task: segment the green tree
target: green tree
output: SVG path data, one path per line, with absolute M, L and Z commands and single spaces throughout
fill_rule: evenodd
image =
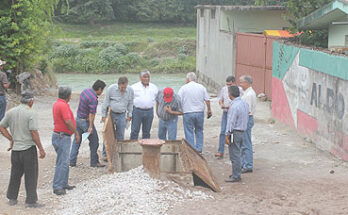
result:
M 0 59 L 7 61 L 6 68 L 14 70 L 14 75 L 15 75 L 31 67 L 36 62 L 37 62 L 40 55 L 48 50 L 48 38 L 51 32 L 51 19 L 54 7 L 56 3 L 55 0 L 3 0 L 0 6 Z
M 290 30 L 294 32 L 299 32 L 297 24 L 300 19 L 308 15 L 323 6 L 330 2 L 330 0 L 289 0 L 286 4 L 288 11 L 287 19 L 292 26 Z M 322 47 L 326 48 L 328 39 L 328 30 L 322 30 L 308 31 L 309 30 L 302 32 L 302 34 L 292 39 L 295 42 L 305 45 L 311 46 Z

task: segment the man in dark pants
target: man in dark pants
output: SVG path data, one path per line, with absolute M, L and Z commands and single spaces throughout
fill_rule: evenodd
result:
M 59 87 L 58 97 L 59 97 L 53 106 L 53 111 L 54 131 L 52 135 L 52 144 L 57 154 L 56 164 L 54 177 L 53 182 L 53 192 L 57 195 L 64 195 L 66 192 L 66 190 L 71 190 L 76 187 L 68 185 L 69 173 L 69 159 L 71 144 L 71 135 L 75 133 L 75 140 L 78 144 L 80 141 L 80 136 L 76 129 L 76 123 L 72 112 L 68 103 L 70 100 L 72 91 L 70 87 Z
M 132 88 L 134 92 L 134 105 L 132 117 L 131 133 L 130 138 L 132 140 L 137 140 L 140 132 L 140 127 L 142 127 L 142 139 L 149 139 L 154 115 L 154 111 L 153 108 L 156 102 L 156 98 L 158 93 L 158 89 L 156 85 L 150 83 L 150 73 L 147 69 L 140 72 L 140 81 L 132 85 Z
M 241 181 L 241 147 L 243 143 L 244 136 L 244 132 L 245 132 L 247 128 L 249 108 L 248 104 L 240 98 L 240 89 L 236 86 L 230 86 L 229 89 L 229 96 L 232 101 L 228 113 L 227 120 L 226 135 L 225 142 L 229 145 L 229 149 L 230 159 L 232 163 L 232 174 L 229 178 L 224 181 L 226 182 L 237 182 Z
M 102 93 L 106 85 L 104 81 L 98 80 L 92 85 L 94 87 L 85 89 L 80 95 L 80 99 L 77 114 L 76 124 L 77 130 L 80 136 L 80 141 L 82 138 L 82 133 L 89 132 L 90 134 L 88 138 L 89 139 L 90 153 L 90 167 L 105 167 L 105 165 L 99 162 L 99 157 L 97 152 L 99 145 L 99 140 L 98 135 L 96 129 L 94 125 L 95 116 L 97 111 L 98 102 L 98 98 Z M 71 151 L 70 158 L 70 166 L 76 166 L 76 162 L 81 142 L 78 143 L 74 140 Z
M 10 83 L 8 81 L 6 73 L 5 73 L 2 71 L 3 67 L 6 63 L 5 61 L 0 60 L 0 121 L 2 120 L 5 114 L 6 110 L 6 106 L 7 104 L 5 94 L 5 89 L 7 89 L 10 85 Z
M 40 158 L 45 158 L 45 152 L 42 146 L 38 130 L 38 124 L 37 117 L 32 108 L 34 102 L 32 93 L 28 92 L 23 92 L 21 100 L 21 104 L 18 106 L 9 110 L 3 119 L 0 123 L 0 132 L 11 142 L 8 151 L 12 150 L 11 157 L 11 172 L 10 181 L 7 193 L 7 197 L 11 206 L 17 204 L 17 199 L 22 176 L 24 173 L 25 181 L 25 186 L 27 195 L 26 200 L 26 207 L 35 207 L 33 208 L 44 206 L 37 203 L 38 198 L 36 190 L 37 189 L 38 171 L 38 162 L 36 145 L 39 148 Z M 11 134 L 6 130 L 9 126 Z

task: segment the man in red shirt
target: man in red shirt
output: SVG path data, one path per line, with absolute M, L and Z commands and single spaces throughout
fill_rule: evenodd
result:
M 71 135 L 75 133 L 76 143 L 80 143 L 80 136 L 77 132 L 76 127 L 76 123 L 72 112 L 68 103 L 70 101 L 72 92 L 70 87 L 59 87 L 59 97 L 53 106 L 53 110 L 54 130 L 52 137 L 52 143 L 57 154 L 56 166 L 55 171 L 53 183 L 53 192 L 57 195 L 62 195 L 66 194 L 66 190 L 71 190 L 76 187 L 68 185 L 69 171 L 69 159 L 71 144 Z

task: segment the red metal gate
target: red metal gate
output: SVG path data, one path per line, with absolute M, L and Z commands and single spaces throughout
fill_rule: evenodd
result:
M 239 81 L 239 77 L 243 75 L 250 75 L 253 79 L 253 88 L 257 94 L 264 93 L 270 100 L 272 93 L 272 66 L 273 40 L 278 37 L 267 36 L 260 34 L 241 33 L 237 33 L 236 36 L 236 80 Z

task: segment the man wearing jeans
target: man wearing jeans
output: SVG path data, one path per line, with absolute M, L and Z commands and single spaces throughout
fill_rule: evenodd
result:
M 102 108 L 102 121 L 105 122 L 109 107 L 111 111 L 112 118 L 114 122 L 115 132 L 115 136 L 117 140 L 124 140 L 124 135 L 127 121 L 130 122 L 132 118 L 133 105 L 134 93 L 132 88 L 128 85 L 128 81 L 127 77 L 120 77 L 118 80 L 118 84 L 114 84 L 108 87 Z M 103 148 L 103 154 L 104 158 L 106 157 L 105 146 Z
M 225 136 L 227 120 L 227 115 L 229 107 L 230 107 L 231 101 L 229 97 L 229 95 L 228 88 L 233 85 L 235 85 L 235 77 L 233 76 L 228 76 L 226 79 L 226 84 L 221 90 L 219 96 L 219 104 L 221 108 L 223 111 L 221 123 L 221 127 L 219 139 L 219 146 L 218 151 L 215 155 L 215 157 L 220 158 L 222 158 L 224 154 L 225 142 Z
M 184 127 L 185 137 L 188 142 L 197 152 L 202 153 L 204 139 L 203 132 L 204 119 L 204 115 L 205 103 L 208 109 L 207 116 L 209 119 L 212 115 L 209 98 L 206 88 L 203 85 L 196 83 L 196 73 L 191 72 L 186 75 L 186 84 L 179 89 L 178 95 L 180 96 L 184 115 L 183 116 L 183 123 Z M 195 137 L 196 139 L 196 145 L 195 142 Z
M 0 122 L 4 116 L 5 115 L 7 102 L 6 103 L 5 91 L 10 85 L 10 83 L 8 81 L 6 73 L 5 73 L 2 71 L 3 67 L 6 63 L 5 61 L 0 60 Z
M 17 204 L 17 199 L 22 177 L 24 173 L 25 181 L 26 195 L 26 206 L 35 208 L 44 206 L 37 203 L 38 198 L 37 193 L 38 171 L 38 166 L 37 147 L 39 150 L 41 160 L 44 158 L 46 154 L 42 146 L 38 130 L 38 121 L 37 116 L 32 109 L 34 102 L 33 93 L 29 92 L 23 92 L 20 102 L 20 105 L 8 111 L 0 123 L 0 132 L 11 142 L 8 151 L 12 150 L 11 155 L 11 173 L 10 180 L 7 192 L 7 197 L 11 206 Z M 11 134 L 6 130 L 9 126 Z
M 53 106 L 53 113 L 54 131 L 52 135 L 52 144 L 57 154 L 56 164 L 54 177 L 53 182 L 53 192 L 57 195 L 62 195 L 66 194 L 66 190 L 71 190 L 76 187 L 68 185 L 69 173 L 69 159 L 71 143 L 71 135 L 75 133 L 76 143 L 80 142 L 80 137 L 76 129 L 76 123 L 72 112 L 68 103 L 70 101 L 72 92 L 70 87 L 59 87 L 58 97 L 59 97 Z
M 241 77 L 240 78 L 240 85 L 242 88 L 244 92 L 242 98 L 249 106 L 249 116 L 247 129 L 244 135 L 244 141 L 242 147 L 242 173 L 254 172 L 253 171 L 253 154 L 252 137 L 251 132 L 252 128 L 254 125 L 254 115 L 257 101 L 256 94 L 251 85 L 253 81 L 251 77 L 249 76 L 243 76 Z
M 245 130 L 247 129 L 248 117 L 249 108 L 247 103 L 243 101 L 240 97 L 240 92 L 238 86 L 230 86 L 229 89 L 229 96 L 232 101 L 228 113 L 225 142 L 229 145 L 229 149 L 230 159 L 232 163 L 232 174 L 229 178 L 224 181 L 226 182 L 232 182 L 232 183 L 241 181 L 241 147 L 243 144 Z
M 156 100 L 156 111 L 157 115 L 159 118 L 159 124 L 158 135 L 159 139 L 166 140 L 167 140 L 167 132 L 168 134 L 168 140 L 176 140 L 177 132 L 177 127 L 178 115 L 182 115 L 182 110 L 180 98 L 177 94 L 175 94 L 172 88 L 168 87 L 163 90 L 164 91 L 159 92 L 157 97 Z
M 150 73 L 147 69 L 140 72 L 140 81 L 132 85 L 132 88 L 134 92 L 134 106 L 133 110 L 130 140 L 137 140 L 140 132 L 140 127 L 142 127 L 142 139 L 149 139 L 154 115 L 153 106 L 154 108 L 156 98 L 158 93 L 158 89 L 156 85 L 150 83 Z
M 81 141 L 82 137 L 82 134 L 86 132 L 90 133 L 89 138 L 88 136 L 90 151 L 90 167 L 105 167 L 105 165 L 99 162 L 99 157 L 97 152 L 99 145 L 99 140 L 98 135 L 96 129 L 94 125 L 94 121 L 97 110 L 98 102 L 98 98 L 102 93 L 106 85 L 103 81 L 97 80 L 93 85 L 93 87 L 85 89 L 81 94 L 77 114 L 76 125 Z M 71 151 L 70 158 L 70 166 L 76 166 L 76 162 L 81 142 L 77 142 L 74 140 Z

